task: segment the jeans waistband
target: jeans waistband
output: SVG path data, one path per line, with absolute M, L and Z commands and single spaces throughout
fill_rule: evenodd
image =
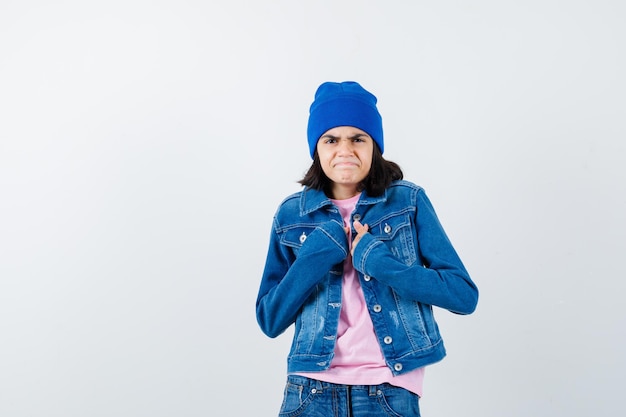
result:
M 290 374 L 287 378 L 288 382 L 306 387 L 314 388 L 319 391 L 328 390 L 360 390 L 367 391 L 368 395 L 375 396 L 380 389 L 388 388 L 392 385 L 386 383 L 375 385 L 356 385 L 340 384 L 322 381 L 299 375 Z

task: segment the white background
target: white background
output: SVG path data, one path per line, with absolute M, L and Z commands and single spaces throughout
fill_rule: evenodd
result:
M 281 402 L 291 332 L 270 340 L 259 331 L 253 311 L 273 214 L 280 200 L 293 191 L 310 162 L 305 136 L 308 108 L 321 81 L 356 80 L 378 96 L 386 135 L 385 157 L 401 164 L 407 179 L 424 186 L 458 252 L 482 292 L 478 308 L 470 317 L 436 310 L 449 353 L 447 359 L 427 369 L 422 410 L 424 416 L 624 416 L 623 387 L 626 317 L 623 306 L 626 192 L 626 39 L 624 3 L 618 0 L 432 1 L 4 1 L 0 1 L 0 415 L 4 417 L 275 416 Z

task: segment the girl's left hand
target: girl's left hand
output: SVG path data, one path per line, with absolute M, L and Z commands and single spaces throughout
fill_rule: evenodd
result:
M 364 234 L 368 233 L 369 229 L 369 227 L 367 224 L 363 225 L 358 221 L 354 221 L 353 225 L 357 233 L 357 234 L 352 243 L 351 255 L 353 255 L 355 249 L 358 243 Z

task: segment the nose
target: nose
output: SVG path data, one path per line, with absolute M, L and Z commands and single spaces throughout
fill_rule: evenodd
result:
M 353 144 L 351 140 L 346 138 L 345 139 L 341 139 L 339 142 L 339 152 L 342 153 L 352 154 L 353 150 Z

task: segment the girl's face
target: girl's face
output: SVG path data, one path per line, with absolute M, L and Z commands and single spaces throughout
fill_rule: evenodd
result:
M 320 138 L 317 143 L 317 150 L 323 172 L 332 182 L 333 199 L 346 199 L 358 194 L 358 185 L 369 173 L 372 162 L 374 142 L 372 138 L 364 131 L 355 127 L 347 126 L 341 126 L 327 130 Z

